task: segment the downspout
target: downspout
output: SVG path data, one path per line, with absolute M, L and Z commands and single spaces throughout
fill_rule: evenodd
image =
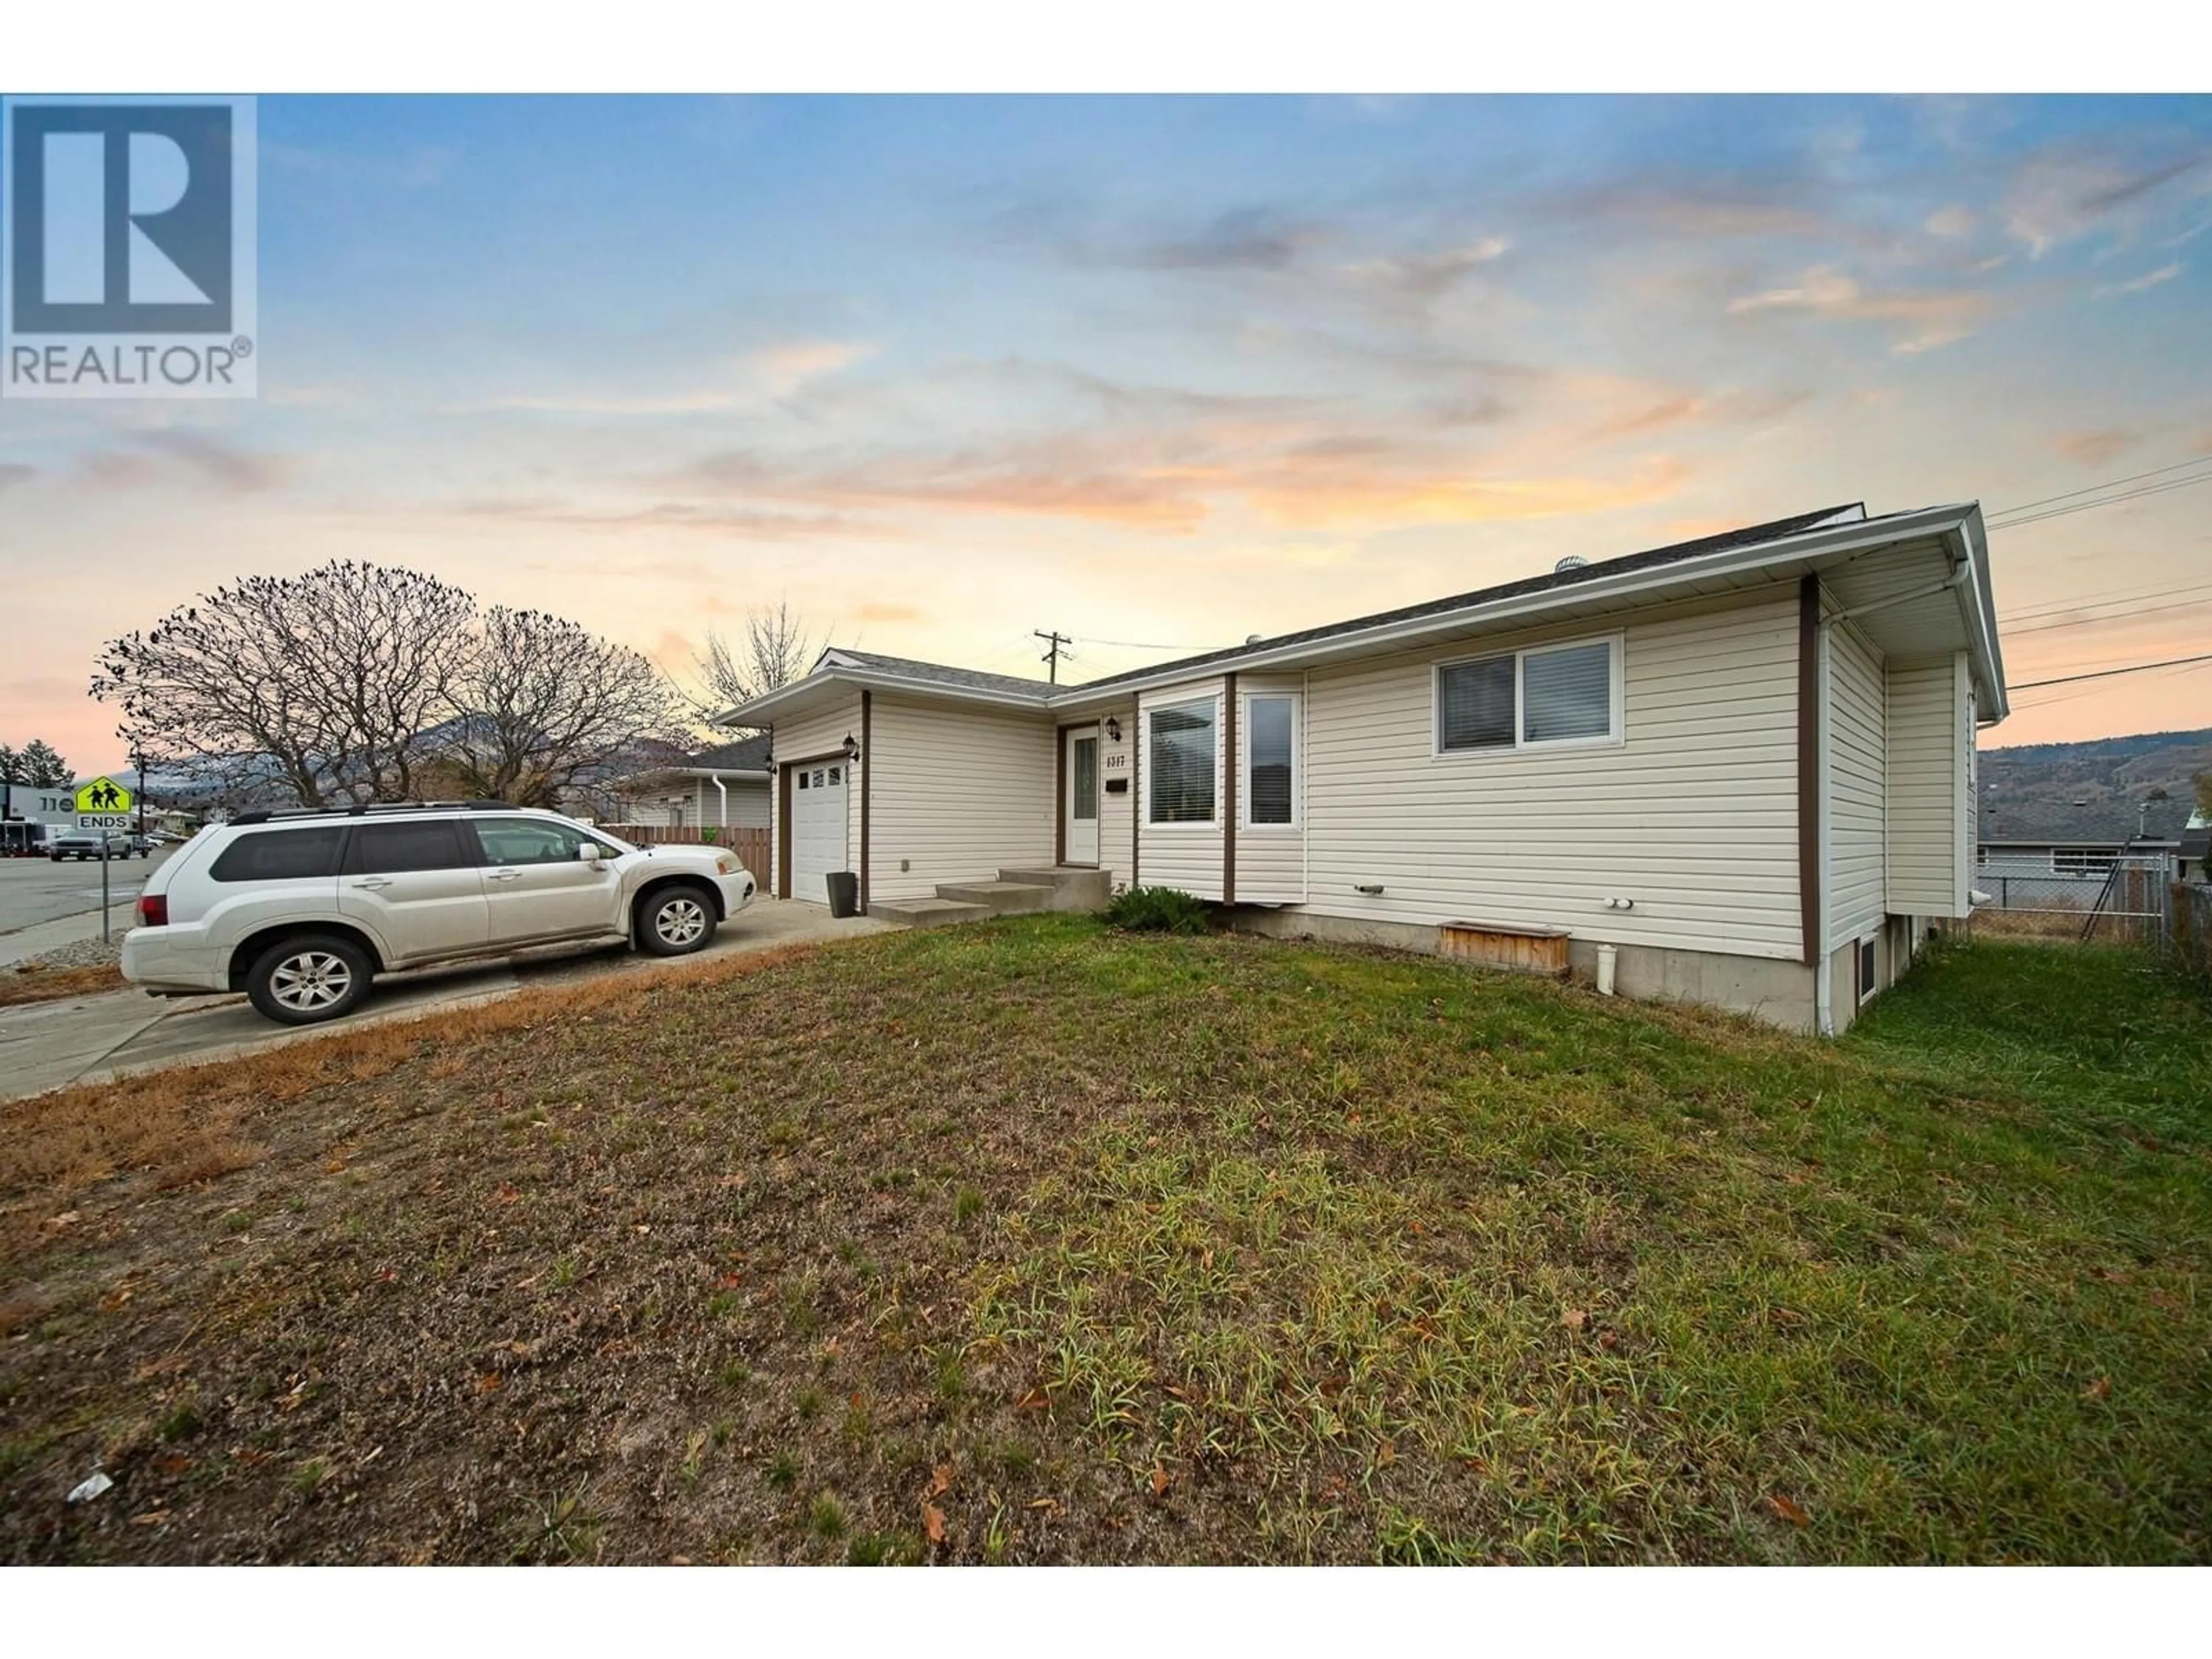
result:
M 1815 1016 L 1818 1035 L 1829 1037 L 1835 1036 L 1830 911 L 1832 876 L 1832 854 L 1830 772 L 1832 696 L 1831 679 L 1831 623 L 1840 618 L 1823 616 L 1815 624 L 1817 707 L 1816 738 L 1816 814 L 1819 878 L 1816 907 Z
M 730 827 L 726 788 L 719 771 L 709 774 L 709 779 L 717 789 L 720 799 L 720 826 L 726 834 Z

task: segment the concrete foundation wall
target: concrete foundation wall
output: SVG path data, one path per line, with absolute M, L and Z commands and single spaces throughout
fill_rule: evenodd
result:
M 1690 1003 L 1744 1014 L 1784 1029 L 1809 1032 L 1814 1025 L 1814 972 L 1809 966 L 1793 962 L 1628 944 L 1618 945 L 1614 985 L 1618 994 L 1633 999 Z M 1431 925 L 1335 917 L 1300 911 L 1237 906 L 1221 913 L 1231 926 L 1279 939 L 1303 937 L 1438 955 L 1438 931 Z M 1577 938 L 1568 943 L 1571 976 L 1585 983 L 1595 981 L 1598 940 Z

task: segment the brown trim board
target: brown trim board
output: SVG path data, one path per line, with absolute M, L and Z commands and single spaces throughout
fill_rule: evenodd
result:
M 793 813 L 792 769 L 795 763 L 785 762 L 779 764 L 776 843 L 775 848 L 775 889 L 777 897 L 788 900 L 792 895 L 791 845 Z
M 1068 809 L 1067 736 L 1073 727 L 1055 726 L 1054 863 L 1057 867 L 1066 863 L 1066 823 Z
M 860 807 L 860 853 L 858 878 L 858 910 L 862 915 L 869 913 L 871 854 L 871 782 L 875 757 L 872 742 L 872 690 L 863 688 L 860 698 L 861 714 Z
M 1236 834 L 1238 812 L 1237 781 L 1240 766 L 1237 750 L 1238 722 L 1237 674 L 1232 671 L 1224 676 L 1224 781 L 1223 826 L 1224 836 L 1223 903 L 1236 903 Z
M 1797 638 L 1797 763 L 1798 873 L 1801 899 L 1801 958 L 1807 965 L 1816 963 L 1820 946 L 1818 933 L 1820 908 L 1819 735 L 1820 714 L 1818 639 L 1821 604 L 1821 586 L 1819 575 L 1808 573 L 1801 579 Z
M 1132 702 L 1130 740 L 1131 745 L 1131 810 L 1132 834 L 1128 885 L 1133 890 L 1139 885 L 1139 863 L 1142 834 L 1146 815 L 1142 773 L 1145 729 L 1143 704 L 1140 697 Z

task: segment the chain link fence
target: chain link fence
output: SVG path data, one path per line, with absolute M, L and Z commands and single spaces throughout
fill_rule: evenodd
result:
M 1976 938 L 2020 938 L 2142 946 L 2163 951 L 2172 932 L 2172 867 L 2168 854 L 2118 856 L 2108 868 L 2076 874 L 2059 874 L 1990 866 L 1977 867 L 1972 884 L 1979 896 L 1968 927 Z

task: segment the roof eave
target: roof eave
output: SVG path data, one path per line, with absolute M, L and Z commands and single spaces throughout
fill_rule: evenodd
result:
M 877 670 L 833 664 L 817 668 L 803 679 L 717 715 L 710 723 L 718 726 L 771 726 L 776 712 L 833 684 L 1041 712 L 1052 706 L 1045 697 L 893 674 Z
M 1074 686 L 1049 698 L 1047 706 L 1055 710 L 1121 699 L 1144 690 L 1237 671 L 1296 666 L 1328 657 L 1418 642 L 1426 636 L 1464 628 L 1471 623 L 1518 618 L 1601 599 L 1628 597 L 1719 574 L 1754 572 L 1763 567 L 1855 553 L 1922 535 L 1960 536 L 1970 523 L 1978 533 L 1982 519 L 1978 506 L 1946 505 L 1880 520 L 1850 520 L 1779 538 L 1589 580 L 1269 649 L 1265 645 L 1206 662 L 1165 670 L 1092 688 Z M 1993 627 L 1980 629 L 1971 617 L 1967 624 L 1979 678 L 1986 678 L 2002 718 L 2002 671 L 1995 656 Z M 1976 611 L 1984 621 L 1989 617 L 1986 558 L 1976 562 Z

